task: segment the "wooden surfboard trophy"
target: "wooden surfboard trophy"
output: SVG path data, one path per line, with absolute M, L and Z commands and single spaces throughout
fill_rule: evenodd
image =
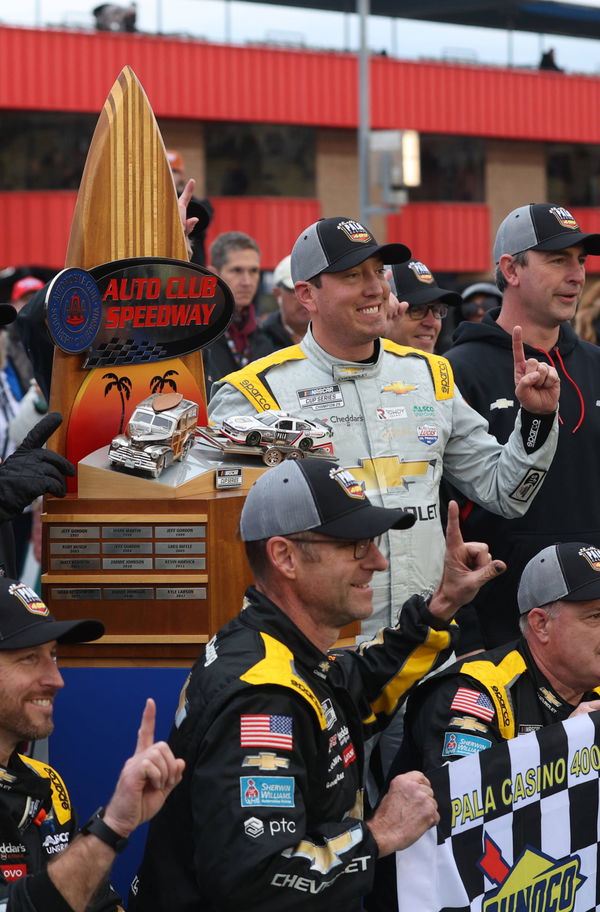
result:
M 169 488 L 116 470 L 91 467 L 63 500 L 46 497 L 43 518 L 43 595 L 52 612 L 62 619 L 91 616 L 103 619 L 107 633 L 96 645 L 63 649 L 72 664 L 78 664 L 78 656 L 93 656 L 99 664 L 186 664 L 198 655 L 199 647 L 238 609 L 249 574 L 241 542 L 237 541 L 237 524 L 245 495 L 239 491 L 215 491 L 212 479 L 209 487 L 184 485 Z M 146 95 L 132 70 L 125 66 L 112 88 L 102 111 L 90 147 L 76 205 L 65 265 L 85 270 L 131 258 L 166 257 L 185 262 L 188 258 L 173 180 L 158 127 Z M 206 401 L 200 350 L 161 360 L 84 368 L 84 356 L 55 349 L 50 409 L 62 412 L 63 424 L 48 444 L 83 469 L 84 462 L 123 429 L 137 404 L 154 392 L 175 393 L 199 404 L 198 425 L 206 424 Z

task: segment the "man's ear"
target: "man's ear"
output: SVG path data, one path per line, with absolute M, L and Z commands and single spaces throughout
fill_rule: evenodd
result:
M 514 257 L 505 253 L 499 260 L 498 265 L 507 284 L 511 286 L 519 286 L 519 278 L 517 273 L 517 269 L 519 265 Z
M 272 568 L 287 579 L 295 579 L 296 575 L 297 559 L 297 550 L 289 539 L 279 536 L 274 536 L 267 541 L 266 548 L 268 558 Z
M 552 620 L 550 613 L 539 606 L 530 610 L 528 614 L 528 624 L 531 631 L 537 640 L 542 643 L 547 643 L 549 638 L 549 626 Z
M 316 313 L 317 309 L 315 299 L 315 286 L 306 281 L 303 281 L 295 283 L 295 290 L 296 296 L 310 314 Z

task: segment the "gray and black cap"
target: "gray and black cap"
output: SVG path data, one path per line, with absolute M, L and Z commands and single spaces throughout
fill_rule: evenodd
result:
M 559 600 L 570 601 L 587 601 L 600 599 L 600 547 L 580 542 L 566 542 L 552 545 L 544 549 L 528 562 L 521 576 L 517 597 L 520 613 L 525 614 L 534 608 L 543 606 Z
M 411 255 L 409 248 L 399 243 L 379 245 L 372 234 L 356 220 L 343 217 L 323 218 L 312 224 L 301 233 L 294 245 L 291 256 L 291 273 L 294 282 L 307 281 L 322 273 L 335 273 L 343 271 L 361 263 L 373 256 L 380 256 L 383 262 L 387 264 L 401 263 L 409 259 Z
M 459 306 L 462 302 L 461 296 L 456 292 L 438 286 L 434 276 L 430 269 L 421 261 L 411 259 L 406 263 L 392 265 L 392 290 L 401 301 L 406 301 L 411 305 L 421 305 L 440 300 L 451 306 Z
M 582 232 L 576 220 L 567 209 L 547 203 L 526 205 L 513 210 L 500 224 L 496 237 L 493 252 L 494 260 L 497 264 L 503 254 L 513 255 L 528 250 L 550 251 L 562 250 L 575 245 L 582 244 L 586 253 L 600 255 L 600 234 L 593 234 Z
M 363 484 L 356 479 L 349 470 L 340 467 L 331 461 L 307 457 L 301 460 L 287 460 L 265 472 L 254 484 L 247 496 L 240 519 L 240 536 L 245 541 L 264 540 L 276 535 L 284 536 L 309 530 L 333 537 L 350 540 L 373 538 L 391 529 L 408 529 L 415 523 L 414 513 L 400 509 L 389 509 L 372 505 L 365 494 Z

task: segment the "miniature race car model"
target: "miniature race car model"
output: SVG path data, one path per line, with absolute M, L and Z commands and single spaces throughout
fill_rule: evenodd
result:
M 282 411 L 270 410 L 256 415 L 230 417 L 222 421 L 221 426 L 198 427 L 197 432 L 198 441 L 229 454 L 260 456 L 266 466 L 275 466 L 284 459 L 298 459 L 306 457 L 325 458 L 336 461 L 332 439 L 334 435 L 332 429 L 324 422 L 318 419 L 301 418 Z
M 220 433 L 234 443 L 247 445 L 251 447 L 266 444 L 280 444 L 306 451 L 311 450 L 315 444 L 323 443 L 333 437 L 333 432 L 322 420 L 299 418 L 282 411 L 268 410 L 259 414 L 227 418 L 222 422 Z
M 184 399 L 181 393 L 153 394 L 138 404 L 129 421 L 125 433 L 119 435 L 113 439 L 109 448 L 108 459 L 111 465 L 150 473 L 156 479 L 164 469 L 177 460 L 185 459 L 194 442 L 198 416 L 198 405 L 191 401 Z

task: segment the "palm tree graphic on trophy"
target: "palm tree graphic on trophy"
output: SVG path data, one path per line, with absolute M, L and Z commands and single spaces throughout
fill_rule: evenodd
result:
M 121 404 L 121 414 L 118 433 L 121 434 L 123 430 L 125 415 L 125 401 L 130 399 L 132 383 L 130 379 L 125 376 L 119 377 L 113 373 L 105 373 L 102 379 L 107 379 L 111 381 L 105 386 L 104 393 L 105 398 L 113 388 L 120 394 Z
M 150 382 L 151 393 L 163 393 L 166 387 L 170 387 L 175 393 L 177 390 L 177 382 L 170 378 L 173 376 L 178 376 L 179 372 L 175 370 L 168 370 L 162 375 L 155 375 Z

